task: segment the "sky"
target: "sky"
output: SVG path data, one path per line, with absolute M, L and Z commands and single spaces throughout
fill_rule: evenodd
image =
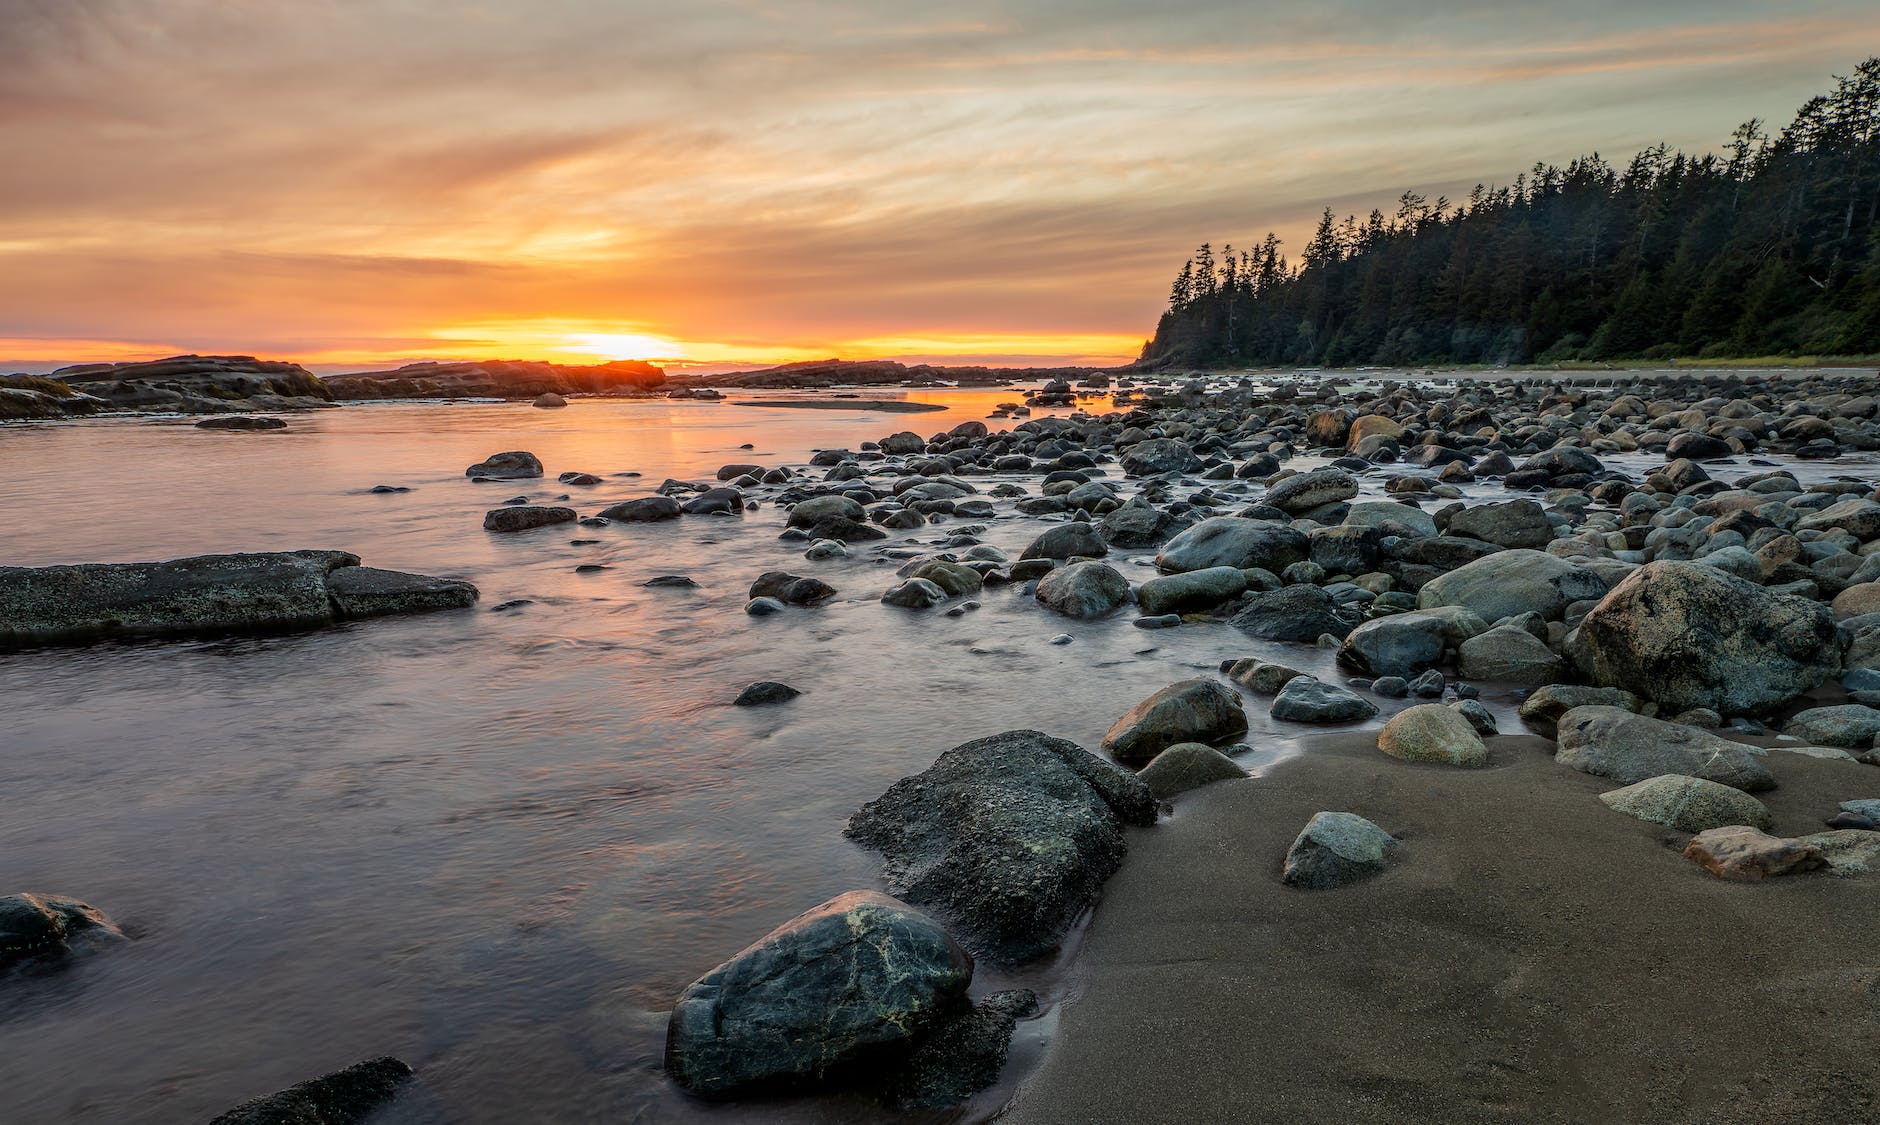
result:
M 1153 330 L 1178 266 L 1201 241 L 1248 243 L 1276 230 L 1294 257 L 1323 206 L 1361 215 L 1412 188 L 1434 199 L 1595 149 L 1617 162 L 1660 140 L 1689 151 L 1715 150 L 1750 116 L 1781 122 L 1880 44 L 1880 5 L 1868 0 L 1329 0 L 1060 0 L 844 3 L 790 0 L 0 0 L 0 371 L 200 351 L 295 359 L 323 371 L 388 366 L 414 358 L 656 359 L 695 369 L 832 357 L 1026 365 L 1127 362 Z

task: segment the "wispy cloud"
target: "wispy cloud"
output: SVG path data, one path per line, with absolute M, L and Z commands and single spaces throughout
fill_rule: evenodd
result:
M 1194 243 L 1279 231 L 1294 243 L 1323 202 L 1361 212 L 1413 187 L 1433 194 L 1595 148 L 1615 155 L 1655 141 L 1709 147 L 1747 116 L 1779 117 L 1880 38 L 1880 9 L 1850 0 L 1546 3 L 1196 0 L 1151 8 L 1131 0 L 964 0 L 951 6 L 811 0 L 699 0 L 680 9 L 639 0 L 481 0 L 419 5 L 385 0 L 0 0 L 0 151 L 0 339 L 0 362 L 23 360 L 66 338 L 76 359 L 113 346 L 386 355 L 531 342 L 527 325 L 578 324 L 594 335 L 652 335 L 704 349 L 962 349 L 1002 340 L 1018 355 L 1085 354 L 1097 339 L 1121 348 L 1152 329 L 1172 267 Z M 491 338 L 451 326 L 511 325 Z

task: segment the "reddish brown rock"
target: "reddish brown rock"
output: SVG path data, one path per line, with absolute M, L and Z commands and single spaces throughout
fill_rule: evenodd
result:
M 1759 881 L 1767 878 L 1820 868 L 1826 863 L 1821 847 L 1803 840 L 1778 838 L 1748 826 L 1735 825 L 1711 829 L 1694 836 L 1683 852 L 1685 857 L 1699 863 L 1718 877 L 1735 881 Z

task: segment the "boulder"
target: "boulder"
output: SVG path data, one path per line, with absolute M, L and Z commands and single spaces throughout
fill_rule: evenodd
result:
M 1324 683 L 1310 676 L 1300 675 L 1288 680 L 1277 693 L 1270 708 L 1272 718 L 1286 721 L 1316 723 L 1345 723 L 1366 720 L 1376 716 L 1379 710 L 1374 704 L 1342 686 Z
M 572 508 L 554 506 L 513 505 L 487 511 L 483 521 L 483 528 L 488 531 L 508 533 L 529 530 L 557 524 L 573 522 L 579 514 Z
M 1126 604 L 1131 593 L 1128 580 L 1119 572 L 1105 564 L 1094 562 L 1080 562 L 1052 570 L 1039 580 L 1035 593 L 1037 600 L 1058 613 L 1081 619 L 1091 619 L 1103 616 Z
M 1817 869 L 1826 864 L 1821 847 L 1799 840 L 1778 838 L 1748 826 L 1727 826 L 1710 829 L 1694 836 L 1684 850 L 1684 856 L 1724 879 L 1735 881 L 1756 881 L 1792 873 Z
M 1246 576 L 1240 569 L 1223 566 L 1158 577 L 1145 581 L 1137 591 L 1137 602 L 1145 614 L 1153 615 L 1210 609 L 1241 594 L 1246 588 Z
M 1574 602 L 1603 597 L 1607 592 L 1607 583 L 1594 572 L 1542 551 L 1514 549 L 1492 553 L 1427 582 L 1418 593 L 1418 608 L 1450 605 L 1465 607 L 1490 622 L 1532 611 L 1549 620 L 1559 619 L 1566 607 Z
M 239 414 L 235 415 L 218 415 L 198 421 L 194 424 L 197 429 L 254 432 L 280 431 L 287 428 L 286 421 L 276 417 Z
M 1111 546 L 1126 548 L 1155 546 L 1163 543 L 1186 524 L 1182 518 L 1161 510 L 1141 499 L 1133 499 L 1103 516 L 1097 524 L 1099 532 Z
M 937 586 L 949 597 L 964 597 L 980 592 L 983 587 L 983 579 L 978 571 L 964 565 L 940 559 L 931 559 L 922 562 L 907 574 L 908 578 L 925 580 Z
M 1693 834 L 1728 825 L 1746 825 L 1767 831 L 1774 823 L 1770 812 L 1762 802 L 1738 789 L 1712 781 L 1683 775 L 1668 774 L 1649 778 L 1599 795 L 1600 801 L 1615 811 L 1679 831 Z
M 927 609 L 944 602 L 948 595 L 938 584 L 921 578 L 911 578 L 887 590 L 880 599 L 883 604 L 909 609 Z
M 1137 773 L 1154 796 L 1162 800 L 1217 781 L 1247 777 L 1247 772 L 1218 750 L 1201 743 L 1178 743 L 1162 751 Z
M 1351 631 L 1337 652 L 1337 660 L 1341 665 L 1368 675 L 1410 677 L 1436 666 L 1441 660 L 1446 645 L 1447 623 L 1441 618 L 1430 614 L 1404 613 L 1373 619 Z
M 1021 559 L 1045 558 L 1062 560 L 1074 557 L 1096 558 L 1108 555 L 1108 544 L 1092 525 L 1084 522 L 1073 522 L 1052 527 L 1032 541 L 1020 554 Z
M 1303 889 L 1330 889 L 1371 877 L 1385 870 L 1388 853 L 1398 846 L 1398 841 L 1374 823 L 1353 813 L 1321 811 L 1313 815 L 1289 848 L 1282 869 L 1282 882 Z
M 1355 478 L 1346 469 L 1327 467 L 1285 478 L 1273 485 L 1262 502 L 1295 515 L 1302 514 L 1324 506 L 1355 497 L 1358 493 L 1358 486 Z
M 787 526 L 809 529 L 830 518 L 840 518 L 858 522 L 866 519 L 866 513 L 862 505 L 851 497 L 837 495 L 825 495 L 803 500 L 790 509 L 786 522 Z
M 670 496 L 656 495 L 617 503 L 600 511 L 599 516 L 615 522 L 653 522 L 680 518 L 682 514 L 681 504 Z
M 88 564 L 36 568 L 0 566 L 0 649 L 38 644 L 77 644 L 108 638 L 202 636 L 317 628 L 347 619 L 469 606 L 477 597 L 476 588 L 466 583 L 383 570 L 333 579 L 338 571 L 359 568 L 359 557 L 340 551 L 289 552 L 198 556 L 164 562 Z
M 567 399 L 562 395 L 552 392 L 546 392 L 533 399 L 532 407 L 547 409 L 562 408 L 568 405 Z
M 1201 461 L 1187 444 L 1178 440 L 1166 438 L 1152 438 L 1130 445 L 1119 459 L 1125 474 L 1132 477 L 1152 476 L 1169 472 L 1189 472 L 1201 468 Z
M 926 772 L 901 780 L 850 818 L 845 834 L 885 857 L 884 873 L 890 888 L 910 901 L 943 912 L 973 952 L 999 962 L 1019 963 L 1051 951 L 1121 862 L 1125 849 L 1122 826 L 1153 824 L 1156 802 L 1143 780 L 1096 757 L 1075 744 L 1033 731 L 1013 731 L 971 741 L 946 752 Z
M 1249 729 L 1238 692 L 1212 679 L 1197 678 L 1180 681 L 1153 693 L 1118 719 L 1105 735 L 1102 746 L 1124 762 L 1145 763 L 1166 748 L 1182 742 L 1219 743 L 1241 735 Z
M 1356 615 L 1340 607 L 1323 588 L 1306 585 L 1296 585 L 1252 595 L 1231 619 L 1233 625 L 1255 637 L 1266 640 L 1310 643 L 1327 634 L 1342 638 L 1352 631 Z
M 1372 528 L 1388 534 L 1434 537 L 1439 534 L 1433 516 L 1423 510 L 1395 501 L 1353 501 L 1345 515 L 1342 526 L 1356 528 Z
M 1652 706 L 1631 693 L 1618 688 L 1567 684 L 1550 684 L 1535 691 L 1523 702 L 1519 710 L 1520 718 L 1530 722 L 1554 722 L 1570 710 L 1585 706 L 1615 707 L 1636 713 L 1645 713 Z
M 388 1056 L 362 1062 L 276 1093 L 249 1101 L 214 1118 L 209 1125 L 355 1125 L 374 1116 L 382 1105 L 392 1099 L 400 1085 L 412 1076 L 413 1070 L 401 1060 Z
M 1792 716 L 1783 727 L 1783 732 L 1815 745 L 1853 749 L 1866 749 L 1875 745 L 1876 736 L 1880 736 L 1880 710 L 1858 703 L 1807 709 Z
M 538 478 L 544 475 L 542 463 L 532 453 L 525 451 L 512 451 L 494 454 L 482 461 L 465 469 L 465 476 L 502 480 Z
M 1614 707 L 1582 706 L 1567 712 L 1558 720 L 1556 761 L 1563 765 L 1628 785 L 1665 774 L 1678 774 L 1716 782 L 1747 792 L 1758 792 L 1774 788 L 1776 783 L 1763 762 L 1762 752 L 1700 729 L 1647 717 Z
M 1555 538 L 1553 527 L 1540 504 L 1528 499 L 1518 499 L 1505 502 L 1474 505 L 1457 512 L 1451 517 L 1446 530 L 1449 535 L 1470 537 L 1505 548 L 1539 549 L 1545 546 Z
M 1004 1064 L 1018 1020 L 1037 1012 L 1037 995 L 1026 989 L 994 992 L 974 1006 L 946 1019 L 918 1042 L 906 1059 L 898 1064 L 882 1087 L 882 1100 L 896 1110 L 940 1109 L 954 1106 L 996 1083 Z
M 1457 670 L 1466 679 L 1495 681 L 1533 685 L 1548 685 L 1559 679 L 1564 669 L 1564 663 L 1548 646 L 1525 629 L 1507 623 L 1464 641 L 1459 648 Z
M 1407 761 L 1433 763 L 1465 767 L 1479 767 L 1487 764 L 1486 746 L 1469 721 L 1456 711 L 1440 704 L 1431 703 L 1411 707 L 1392 717 L 1378 734 L 1377 748 L 1385 754 Z
M 673 1078 L 695 1094 L 720 1095 L 745 1089 L 815 1082 L 888 1049 L 905 1045 L 960 1004 L 973 975 L 973 960 L 937 921 L 904 902 L 873 891 L 853 891 L 829 900 L 781 926 L 685 988 L 668 1023 L 665 1064 Z
M 1768 714 L 1841 671 L 1841 643 L 1829 608 L 1804 598 L 1769 593 L 1760 586 L 1701 564 L 1669 561 L 1650 563 L 1623 580 L 1585 618 L 1568 650 L 1589 680 L 1600 685 L 1621 687 L 1655 701 L 1666 714 L 1705 707 L 1724 716 Z
M 1249 658 L 1223 662 L 1222 671 L 1232 680 L 1260 694 L 1273 696 L 1290 680 L 1304 674 L 1299 671 L 1283 665 Z
M 750 588 L 748 596 L 753 600 L 771 598 L 788 605 L 813 606 L 828 601 L 838 593 L 835 588 L 816 578 L 795 575 L 784 571 L 771 571 L 759 576 Z
M 1304 560 L 1309 552 L 1309 542 L 1305 534 L 1283 522 L 1232 517 L 1212 517 L 1187 528 L 1170 539 L 1156 559 L 1156 567 L 1164 573 L 1178 573 L 1223 566 L 1245 569 L 1265 569 L 1277 573 L 1292 563 Z

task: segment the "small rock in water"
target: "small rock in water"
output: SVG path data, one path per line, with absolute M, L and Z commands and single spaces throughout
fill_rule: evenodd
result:
M 533 454 L 526 451 L 513 451 L 494 454 L 484 461 L 465 469 L 465 476 L 487 480 L 497 480 L 538 478 L 543 476 L 543 465 Z
M 383 1103 L 392 1098 L 400 1084 L 413 1075 L 412 1069 L 400 1060 L 387 1056 L 353 1065 L 345 1069 L 245 1103 L 213 1119 L 210 1125 L 354 1125 L 367 1119 Z
M 1371 688 L 1373 693 L 1382 697 L 1399 699 L 1408 697 L 1409 692 L 1408 683 L 1403 677 L 1395 676 L 1382 676 L 1372 681 Z
M 524 506 L 491 509 L 486 514 L 482 525 L 486 531 L 506 533 L 523 531 L 561 523 L 573 522 L 578 514 L 569 507 Z
M 1161 615 L 1136 618 L 1133 623 L 1136 627 L 1144 629 L 1160 629 L 1178 626 L 1183 622 L 1180 614 L 1170 613 Z
M 406 493 L 413 490 L 407 486 L 397 486 L 381 484 L 373 487 L 368 491 L 372 494 L 389 494 Z
M 16 894 L 0 897 L 0 970 L 24 958 L 67 953 L 80 939 L 114 939 L 124 936 L 101 912 L 83 902 L 55 895 Z
M 745 612 L 752 616 L 767 616 L 782 612 L 787 608 L 783 602 L 773 597 L 764 596 L 751 599 L 745 607 Z
M 505 612 L 536 604 L 532 599 L 516 599 L 514 600 L 506 601 L 491 607 L 491 612 Z
M 1487 737 L 1498 734 L 1498 725 L 1495 718 L 1488 708 L 1473 698 L 1462 698 L 1450 706 L 1467 720 L 1480 736 Z
M 656 588 L 697 588 L 700 584 L 688 577 L 681 575 L 660 575 L 641 583 L 643 587 Z
M 570 540 L 570 546 L 583 546 L 600 544 L 602 540 L 591 538 L 580 538 Z
M 254 432 L 282 430 L 288 427 L 284 420 L 273 417 L 245 415 L 222 415 L 201 420 L 195 423 L 196 428 L 210 430 L 245 431 Z
M 748 685 L 734 701 L 734 705 L 746 707 L 782 703 L 795 698 L 802 694 L 799 690 L 782 683 L 773 681 L 760 681 Z
M 610 570 L 613 568 L 607 564 L 589 563 L 579 565 L 575 568 L 575 572 L 579 574 L 592 573 Z
M 1284 721 L 1331 724 L 1361 721 L 1374 717 L 1379 711 L 1375 705 L 1342 686 L 1324 683 L 1309 675 L 1298 675 L 1287 680 L 1276 695 L 1270 708 L 1271 717 Z

